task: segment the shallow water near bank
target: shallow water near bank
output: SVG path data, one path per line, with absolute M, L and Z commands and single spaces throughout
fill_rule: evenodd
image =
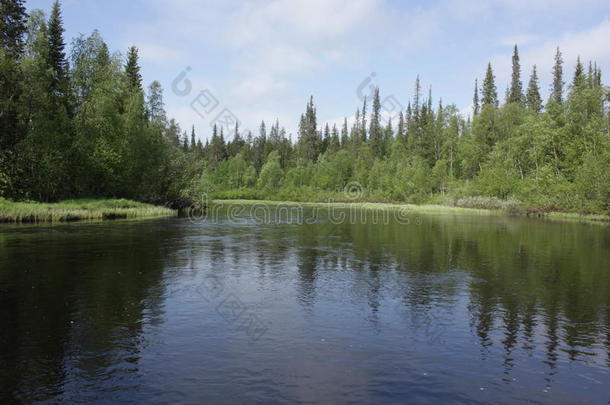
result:
M 608 403 L 610 377 L 610 228 L 597 225 L 540 221 L 512 217 L 409 214 L 384 218 L 368 212 L 351 220 L 309 207 L 255 212 L 224 207 L 205 218 L 168 218 L 147 220 L 0 228 L 0 402 L 149 403 L 452 403 Z

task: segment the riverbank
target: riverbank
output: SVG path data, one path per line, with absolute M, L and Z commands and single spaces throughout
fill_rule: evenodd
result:
M 163 207 L 122 199 L 84 199 L 63 201 L 56 203 L 22 202 L 14 202 L 0 198 L 0 223 L 27 223 L 50 222 L 67 222 L 89 220 L 106 220 L 153 217 L 173 216 L 178 213 L 174 210 Z
M 407 204 L 371 202 L 306 202 L 263 200 L 216 199 L 211 202 L 214 204 L 237 204 L 250 205 L 273 206 L 331 207 L 338 208 L 351 208 L 377 210 L 398 210 L 406 212 L 410 211 L 433 214 L 478 215 L 517 216 L 532 217 L 557 221 L 566 221 L 587 222 L 603 224 L 610 224 L 610 216 L 598 214 L 585 214 L 573 213 L 532 211 L 516 209 L 507 210 L 503 209 L 469 208 L 430 204 L 417 205 L 415 204 Z

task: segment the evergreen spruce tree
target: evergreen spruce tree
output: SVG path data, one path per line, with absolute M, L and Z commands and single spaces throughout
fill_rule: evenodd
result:
M 473 115 L 475 116 L 479 114 L 480 112 L 480 104 L 478 86 L 478 79 L 475 79 L 475 84 L 473 100 Z
M 227 147 L 229 156 L 232 157 L 236 156 L 242 149 L 245 143 L 245 142 L 240 134 L 239 125 L 237 122 L 235 126 L 233 140 L 229 143 Z
M 299 126 L 299 147 L 301 158 L 311 161 L 316 161 L 318 156 L 320 153 L 322 145 L 322 141 L 317 130 L 317 123 L 316 110 L 313 101 L 313 96 L 311 96 L 306 108 L 306 112 L 301 118 Z
M 594 82 L 595 80 L 593 67 L 593 63 L 590 59 L 588 66 L 588 71 L 586 76 L 587 86 L 592 89 L 593 87 L 594 89 Z
M 339 150 L 341 146 L 340 141 L 339 132 L 337 128 L 336 124 L 333 124 L 328 147 L 328 151 L 331 153 L 335 153 Z
M 584 89 L 586 85 L 586 76 L 585 76 L 583 64 L 581 63 L 580 56 L 578 56 L 573 79 L 571 87 L 572 92 L 575 92 Z
M 404 115 L 402 111 L 400 111 L 399 115 L 399 119 L 397 129 L 396 138 L 398 142 L 404 143 L 406 139 L 406 130 L 405 126 Z
M 419 75 L 417 75 L 416 79 L 414 92 L 412 109 L 413 109 L 414 118 L 417 120 L 419 116 L 420 108 L 421 88 Z
M 526 98 L 526 104 L 527 108 L 537 113 L 540 113 L 542 106 L 542 101 L 538 82 L 538 78 L 537 74 L 536 65 L 534 65 L 530 78 L 527 91 Z
M 21 137 L 18 115 L 19 98 L 21 93 L 22 76 L 18 61 L 23 52 L 27 17 L 23 0 L 0 0 L 0 129 L 0 151 L 3 152 L 12 149 Z
M 550 101 L 554 101 L 558 104 L 563 104 L 563 89 L 564 85 L 563 76 L 563 59 L 559 47 L 557 47 L 555 57 L 555 63 L 552 70 L 553 80 L 551 90 Z
M 67 92 L 66 85 L 68 70 L 68 64 L 65 53 L 65 43 L 63 37 L 64 30 L 59 0 L 56 0 L 53 5 L 48 24 L 48 37 L 49 41 L 48 62 L 54 73 L 55 91 Z
M 482 93 L 482 105 L 492 105 L 498 108 L 498 100 L 497 91 L 495 83 L 495 77 L 492 68 L 491 63 L 489 63 L 487 69 L 485 77 L 483 84 Z
M 322 138 L 322 142 L 320 150 L 320 154 L 322 154 L 326 152 L 330 144 L 330 140 L 331 136 L 330 127 L 328 123 L 326 123 L 324 129 L 323 137 Z
M 385 156 L 388 152 L 390 145 L 391 145 L 394 138 L 394 133 L 391 116 L 389 119 L 388 117 L 388 122 L 383 130 L 382 140 L 381 147 L 381 157 Z
M 26 9 L 24 5 L 24 0 L 0 0 L 0 48 L 7 53 L 11 58 L 16 59 L 23 53 L 24 41 L 24 37 L 26 30 L 26 24 L 27 18 Z
M 379 90 L 377 87 L 374 92 L 370 122 L 369 137 L 370 142 L 373 153 L 377 156 L 382 156 L 383 152 L 383 133 L 380 122 L 380 118 L 381 108 Z
M 193 151 L 195 149 L 196 145 L 196 141 L 195 128 L 193 124 L 191 131 L 191 140 L 190 147 Z
M 133 90 L 142 91 L 142 77 L 140 71 L 139 61 L 138 50 L 135 46 L 131 46 L 128 51 L 127 60 L 125 70 L 130 88 Z
M 523 88 L 521 80 L 521 71 L 519 55 L 517 45 L 515 45 L 513 54 L 512 59 L 512 70 L 511 83 L 507 103 L 515 103 L 522 104 L 524 99 L 523 92 Z
M 361 122 L 359 127 L 360 129 L 360 134 L 359 134 L 361 143 L 362 142 L 366 142 L 367 140 L 366 118 L 367 104 L 367 100 L 366 95 L 364 98 L 362 111 L 361 112 Z
M 349 137 L 348 131 L 348 127 L 347 118 L 344 118 L 344 121 L 342 126 L 340 139 L 341 147 L 344 148 L 347 146 Z
M 189 150 L 189 139 L 187 135 L 186 131 L 184 131 L 182 139 L 182 147 L 185 152 Z
M 597 88 L 601 87 L 602 86 L 601 77 L 601 71 L 599 67 L 597 66 L 597 62 L 595 62 L 594 65 L 594 87 Z
M 360 135 L 360 109 L 358 108 L 357 107 L 356 112 L 354 118 L 354 122 L 351 129 L 350 136 L 350 137 L 352 141 L 352 145 L 358 148 L 361 142 Z

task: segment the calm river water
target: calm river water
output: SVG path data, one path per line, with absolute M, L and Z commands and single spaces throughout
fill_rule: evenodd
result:
M 217 210 L 205 220 L 180 218 L 57 225 L 0 226 L 0 403 L 226 404 L 335 403 L 443 404 L 480 403 L 610 404 L 610 227 L 503 217 L 402 214 L 401 218 L 360 211 L 356 218 L 298 208 L 268 210 L 260 208 Z

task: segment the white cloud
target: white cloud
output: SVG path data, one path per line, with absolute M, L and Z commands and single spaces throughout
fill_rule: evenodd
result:
M 535 42 L 540 38 L 536 35 L 528 34 L 519 34 L 511 36 L 502 38 L 498 41 L 498 45 L 510 47 L 517 45 L 521 47 L 531 44 Z
M 286 82 L 275 79 L 271 74 L 260 74 L 259 75 L 246 77 L 245 79 L 238 82 L 232 89 L 232 95 L 243 102 L 251 102 L 259 100 L 262 98 L 280 94 L 285 90 L 287 86 Z
M 352 87 L 342 89 L 330 80 L 349 70 L 352 78 L 373 70 L 395 82 L 382 82 L 385 91 L 400 95 L 411 91 L 416 69 L 435 86 L 442 78 L 432 76 L 431 64 L 446 64 L 451 71 L 452 59 L 468 54 L 473 66 L 481 66 L 478 75 L 462 61 L 455 71 L 462 66 L 466 98 L 461 98 L 460 105 L 467 104 L 472 92 L 472 82 L 475 76 L 482 77 L 490 49 L 518 44 L 521 52 L 524 84 L 534 62 L 538 65 L 543 89 L 546 89 L 555 46 L 561 46 L 567 67 L 572 67 L 579 52 L 584 60 L 594 59 L 605 66 L 610 65 L 610 49 L 607 44 L 610 33 L 610 23 L 607 19 L 594 27 L 578 32 L 564 33 L 552 40 L 545 25 L 585 9 L 590 13 L 608 7 L 607 0 L 530 0 L 526 2 L 518 0 L 445 0 L 408 6 L 389 0 L 230 0 L 223 2 L 208 0 L 149 0 L 158 19 L 130 27 L 129 42 L 140 46 L 142 59 L 164 67 L 173 62 L 176 74 L 189 64 L 200 78 L 205 77 L 214 84 L 214 94 L 246 124 L 257 128 L 262 119 L 268 122 L 277 116 L 293 133 L 308 96 L 313 92 L 321 106 L 319 116 L 330 110 L 331 116 L 353 112 L 359 103 L 351 103 Z M 187 126 L 201 121 L 190 111 L 188 100 L 175 98 L 168 101 L 168 111 Z M 510 73 L 511 50 L 503 49 L 504 54 L 492 58 L 501 97 Z M 342 100 L 351 99 L 338 109 L 322 105 L 329 100 L 318 96 L 328 88 L 346 95 Z M 448 102 L 458 101 L 460 86 L 444 83 L 455 93 Z M 394 72 L 405 69 L 402 79 Z M 330 121 L 342 125 L 343 117 Z M 430 49 L 438 49 L 438 56 L 431 55 Z
M 164 46 L 157 44 L 142 42 L 138 43 L 139 55 L 141 59 L 145 62 L 169 62 L 174 63 L 175 59 L 182 57 L 182 50 L 175 47 Z

